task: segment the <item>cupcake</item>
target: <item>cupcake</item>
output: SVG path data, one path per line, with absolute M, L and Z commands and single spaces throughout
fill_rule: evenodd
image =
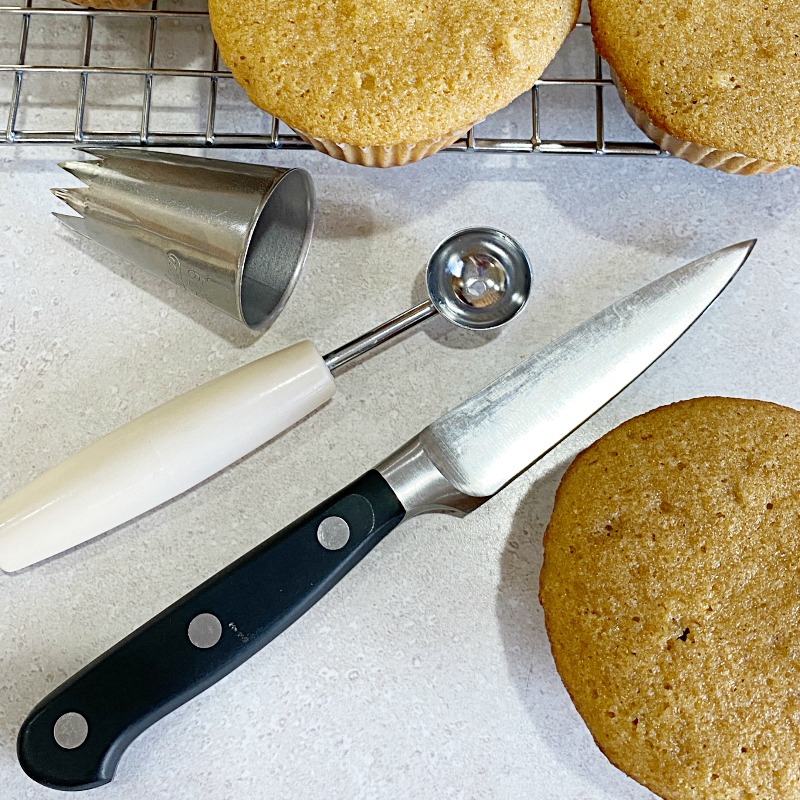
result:
M 369 166 L 393 166 L 419 160 L 458 140 L 476 123 L 507 104 L 534 84 L 576 22 L 581 0 L 473 0 L 469 2 L 369 0 L 209 0 L 212 29 L 222 58 L 254 104 L 286 123 L 317 149 L 342 160 Z
M 610 65 L 622 102 L 640 129 L 666 151 L 690 162 L 732 173 L 747 174 L 767 173 L 800 162 L 800 63 L 797 34 L 800 29 L 800 4 L 783 0 L 738 0 L 734 3 L 676 0 L 590 0 L 592 28 L 596 49 Z
M 576 707 L 598 745 L 614 765 L 666 800 L 797 800 L 800 796 L 800 627 L 797 623 L 800 595 L 800 412 L 765 402 L 723 398 L 699 398 L 660 408 L 624 423 L 579 455 L 561 481 L 546 534 L 539 592 L 556 667 Z

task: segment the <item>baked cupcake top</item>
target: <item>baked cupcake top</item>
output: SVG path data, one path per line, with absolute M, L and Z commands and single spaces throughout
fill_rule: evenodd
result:
M 800 796 L 800 578 L 800 412 L 765 402 L 705 397 L 660 408 L 622 424 L 579 455 L 562 479 L 545 537 L 540 593 L 555 662 L 563 682 L 600 748 L 615 765 L 667 800 L 725 799 L 790 800 Z
M 222 57 L 253 103 L 300 131 L 316 137 L 359 146 L 380 146 L 431 139 L 470 125 L 502 107 L 533 85 L 576 22 L 580 0 L 305 0 L 209 0 L 212 28 Z
M 612 67 L 632 103 L 646 113 L 655 125 L 679 139 L 774 162 L 800 164 L 800 4 L 795 0 L 647 0 L 589 0 L 595 46 Z

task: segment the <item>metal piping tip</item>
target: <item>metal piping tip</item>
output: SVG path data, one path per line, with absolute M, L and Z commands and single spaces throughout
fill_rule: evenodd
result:
M 74 150 L 88 154 L 102 161 L 104 158 L 118 150 L 120 148 L 108 146 L 109 147 L 75 147 Z
M 91 156 L 97 160 L 89 163 L 101 167 L 107 159 L 115 159 L 158 160 L 158 156 L 154 153 L 131 144 L 122 146 L 118 145 L 74 147 L 74 150 Z
M 98 159 L 96 161 L 86 162 L 94 166 L 98 169 L 109 169 L 113 171 L 122 173 L 127 169 L 140 169 L 139 162 L 159 162 L 164 158 L 168 159 L 175 157 L 168 153 L 156 153 L 131 146 L 81 147 L 74 149 Z M 125 162 L 135 162 L 126 168 Z
M 64 202 L 73 210 L 79 214 L 83 215 L 86 211 L 87 201 L 87 197 L 86 190 L 82 188 L 53 188 L 51 191 L 53 195 Z
M 69 161 L 62 162 L 57 165 L 87 185 L 98 173 L 100 162 L 94 161 Z
M 88 238 L 91 238 L 85 224 L 85 220 L 81 217 L 77 217 L 56 213 L 54 211 L 53 216 L 69 229 L 78 234 Z

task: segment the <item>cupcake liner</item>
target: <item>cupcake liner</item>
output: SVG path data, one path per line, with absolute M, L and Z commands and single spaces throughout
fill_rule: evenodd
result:
M 466 135 L 470 129 L 478 121 L 465 128 L 449 132 L 443 136 L 414 143 L 400 143 L 395 145 L 377 146 L 356 146 L 345 143 L 337 143 L 327 139 L 315 137 L 296 129 L 296 133 L 305 141 L 319 151 L 346 162 L 363 166 L 384 168 L 403 165 L 421 160 L 452 144 Z
M 740 153 L 688 142 L 672 135 L 655 125 L 648 115 L 633 103 L 613 68 L 611 76 L 623 105 L 639 129 L 663 150 L 690 163 L 731 174 L 752 175 L 773 173 L 789 165 L 746 156 Z
M 140 8 L 151 4 L 151 0 L 66 0 L 75 5 L 102 10 L 126 10 Z

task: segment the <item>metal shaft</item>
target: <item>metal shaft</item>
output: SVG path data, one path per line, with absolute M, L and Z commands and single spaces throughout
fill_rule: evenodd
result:
M 430 299 L 380 325 L 361 336 L 324 356 L 324 361 L 328 369 L 332 371 L 371 350 L 437 313 L 436 309 Z

